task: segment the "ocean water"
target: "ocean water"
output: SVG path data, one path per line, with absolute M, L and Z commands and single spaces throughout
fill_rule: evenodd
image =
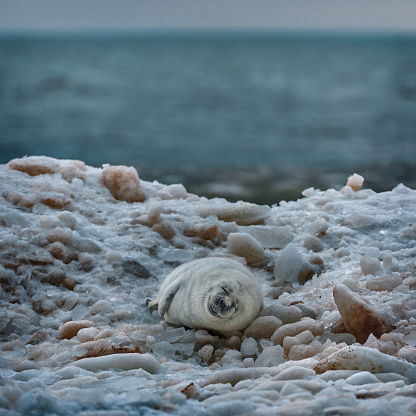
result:
M 93 166 L 100 166 L 104 163 L 134 165 L 143 179 L 169 182 L 181 181 L 192 191 L 212 196 L 217 195 L 268 203 L 276 202 L 283 197 L 296 198 L 304 187 L 341 186 L 350 173 L 362 173 L 374 189 L 383 190 L 400 181 L 411 187 L 416 185 L 416 38 L 341 36 L 219 34 L 215 35 L 175 34 L 146 35 L 33 37 L 0 37 L 0 164 L 25 155 L 42 154 L 60 158 L 80 159 Z

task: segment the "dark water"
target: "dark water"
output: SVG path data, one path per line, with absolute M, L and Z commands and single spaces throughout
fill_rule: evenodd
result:
M 336 186 L 345 183 L 346 177 L 354 172 L 364 173 L 367 185 L 379 190 L 389 189 L 400 181 L 411 187 L 416 186 L 416 38 L 396 37 L 345 37 L 256 35 L 160 35 L 145 36 L 33 38 L 0 38 L 0 164 L 25 155 L 43 154 L 61 158 L 77 158 L 97 167 L 104 163 L 134 165 L 142 178 L 167 182 L 182 181 L 191 191 L 271 203 L 283 198 L 296 198 L 304 187 Z

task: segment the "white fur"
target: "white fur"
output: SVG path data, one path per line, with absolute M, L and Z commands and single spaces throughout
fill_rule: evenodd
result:
M 228 258 L 212 257 L 192 261 L 181 265 L 172 271 L 166 278 L 159 291 L 158 304 L 159 313 L 170 323 L 182 325 L 197 329 L 211 329 L 223 332 L 245 329 L 259 314 L 263 306 L 263 298 L 260 284 L 250 270 L 238 262 Z M 238 306 L 236 311 L 225 318 L 213 315 L 208 308 L 208 300 L 213 292 L 220 290 L 224 286 L 231 288 L 234 296 L 238 301 Z

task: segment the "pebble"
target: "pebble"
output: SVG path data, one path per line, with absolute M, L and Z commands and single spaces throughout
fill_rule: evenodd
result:
M 232 254 L 240 257 L 244 257 L 248 263 L 253 263 L 258 262 L 262 260 L 264 256 L 264 250 L 261 244 L 254 237 L 247 233 L 230 233 L 228 237 L 228 251 Z
M 255 319 L 245 331 L 244 335 L 248 337 L 255 338 L 253 339 L 258 340 L 261 338 L 270 338 L 277 329 L 283 325 L 281 320 L 273 316 L 262 316 Z
M 348 331 L 356 337 L 357 342 L 364 343 L 370 334 L 379 337 L 384 333 L 389 332 L 390 327 L 386 320 L 372 305 L 365 301 L 357 294 L 353 292 L 346 286 L 342 284 L 339 284 L 335 286 L 333 291 L 334 299 L 346 328 Z
M 91 321 L 87 320 L 80 320 L 78 321 L 70 321 L 65 323 L 60 329 L 58 334 L 58 338 L 63 339 L 70 339 L 75 336 L 76 336 L 79 330 L 85 328 L 87 328 L 95 326 L 95 323 Z

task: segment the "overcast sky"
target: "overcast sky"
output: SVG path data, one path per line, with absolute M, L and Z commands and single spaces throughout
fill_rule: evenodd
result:
M 110 30 L 123 31 L 158 29 L 205 30 L 310 30 L 390 32 L 409 32 L 416 33 L 416 0 L 0 0 L 0 32 L 41 31 L 106 31 Z

